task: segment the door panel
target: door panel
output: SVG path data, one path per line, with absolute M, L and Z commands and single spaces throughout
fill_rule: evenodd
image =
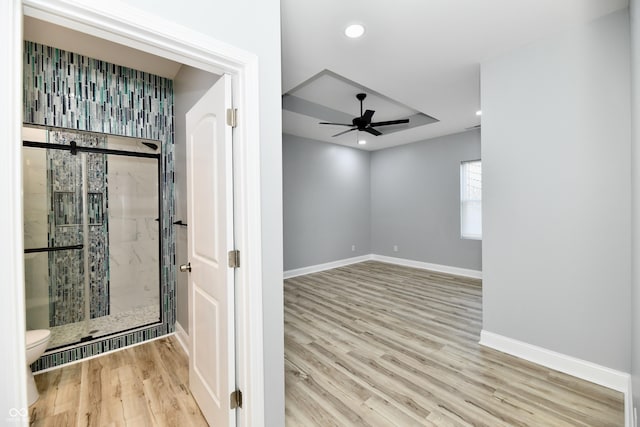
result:
M 218 245 L 212 244 L 215 240 L 219 224 L 217 207 L 219 203 L 219 184 L 217 167 L 218 151 L 225 148 L 221 147 L 209 138 L 216 135 L 217 116 L 209 115 L 201 118 L 194 126 L 190 141 L 191 154 L 196 154 L 192 160 L 191 171 L 193 178 L 193 195 L 197 200 L 198 208 L 193 210 L 192 229 L 197 231 L 197 238 L 193 239 L 194 247 L 194 256 L 200 258 L 205 262 L 215 263 L 217 269 L 219 261 Z
M 209 394 L 214 400 L 218 407 L 223 398 L 221 394 L 220 371 L 220 362 L 216 350 L 220 345 L 218 332 L 216 328 L 197 327 L 194 333 L 194 347 L 193 368 L 196 375 L 200 378 L 204 379 L 203 384 Z M 201 325 L 217 325 L 220 323 L 218 302 L 207 293 L 201 291 L 201 287 L 194 283 L 194 290 L 197 294 L 194 300 L 194 312 L 196 315 L 195 323 Z
M 220 427 L 235 425 L 235 412 L 229 408 L 229 395 L 235 388 L 234 296 L 233 270 L 227 266 L 226 253 L 233 248 L 233 213 L 231 137 L 231 127 L 226 125 L 226 110 L 231 107 L 231 82 L 229 76 L 224 75 L 194 106 L 186 115 L 187 139 L 187 192 L 189 236 L 188 251 L 191 270 L 189 277 L 191 349 L 190 353 L 189 378 L 191 391 L 210 425 Z

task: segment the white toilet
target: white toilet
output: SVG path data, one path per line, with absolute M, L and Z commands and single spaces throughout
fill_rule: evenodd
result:
M 46 350 L 50 336 L 50 331 L 45 329 L 41 329 L 39 330 L 30 330 L 26 332 L 26 340 L 27 382 L 27 389 L 28 405 L 31 405 L 37 401 L 39 397 L 39 395 L 30 365 L 38 359 Z

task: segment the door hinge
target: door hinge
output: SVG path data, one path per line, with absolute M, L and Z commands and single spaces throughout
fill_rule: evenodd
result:
M 230 108 L 226 110 L 227 118 L 227 125 L 228 125 L 234 128 L 237 126 L 237 120 L 238 110 L 234 108 Z
M 239 390 L 234 390 L 230 395 L 230 409 L 242 408 L 243 402 L 242 397 L 243 399 L 242 392 Z
M 240 266 L 240 251 L 238 250 L 233 250 L 228 252 L 228 264 L 230 268 L 239 268 Z

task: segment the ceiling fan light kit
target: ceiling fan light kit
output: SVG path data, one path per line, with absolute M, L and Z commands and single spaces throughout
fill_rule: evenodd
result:
M 318 123 L 323 125 L 346 126 L 351 128 L 331 136 L 335 137 L 354 131 L 359 131 L 366 132 L 375 136 L 384 134 L 376 129 L 376 127 L 409 123 L 409 119 L 404 119 L 376 122 L 372 122 L 372 118 L 375 112 L 374 110 L 369 110 L 363 111 L 363 102 L 366 97 L 366 93 L 358 93 L 356 96 L 360 103 L 360 116 L 353 118 L 351 124 L 342 123 L 322 122 Z

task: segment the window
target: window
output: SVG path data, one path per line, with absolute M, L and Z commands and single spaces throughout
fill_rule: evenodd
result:
M 475 239 L 480 240 L 482 237 L 482 175 L 481 160 L 475 161 L 466 161 L 461 163 L 460 174 L 460 178 L 461 222 L 461 237 L 467 239 Z

